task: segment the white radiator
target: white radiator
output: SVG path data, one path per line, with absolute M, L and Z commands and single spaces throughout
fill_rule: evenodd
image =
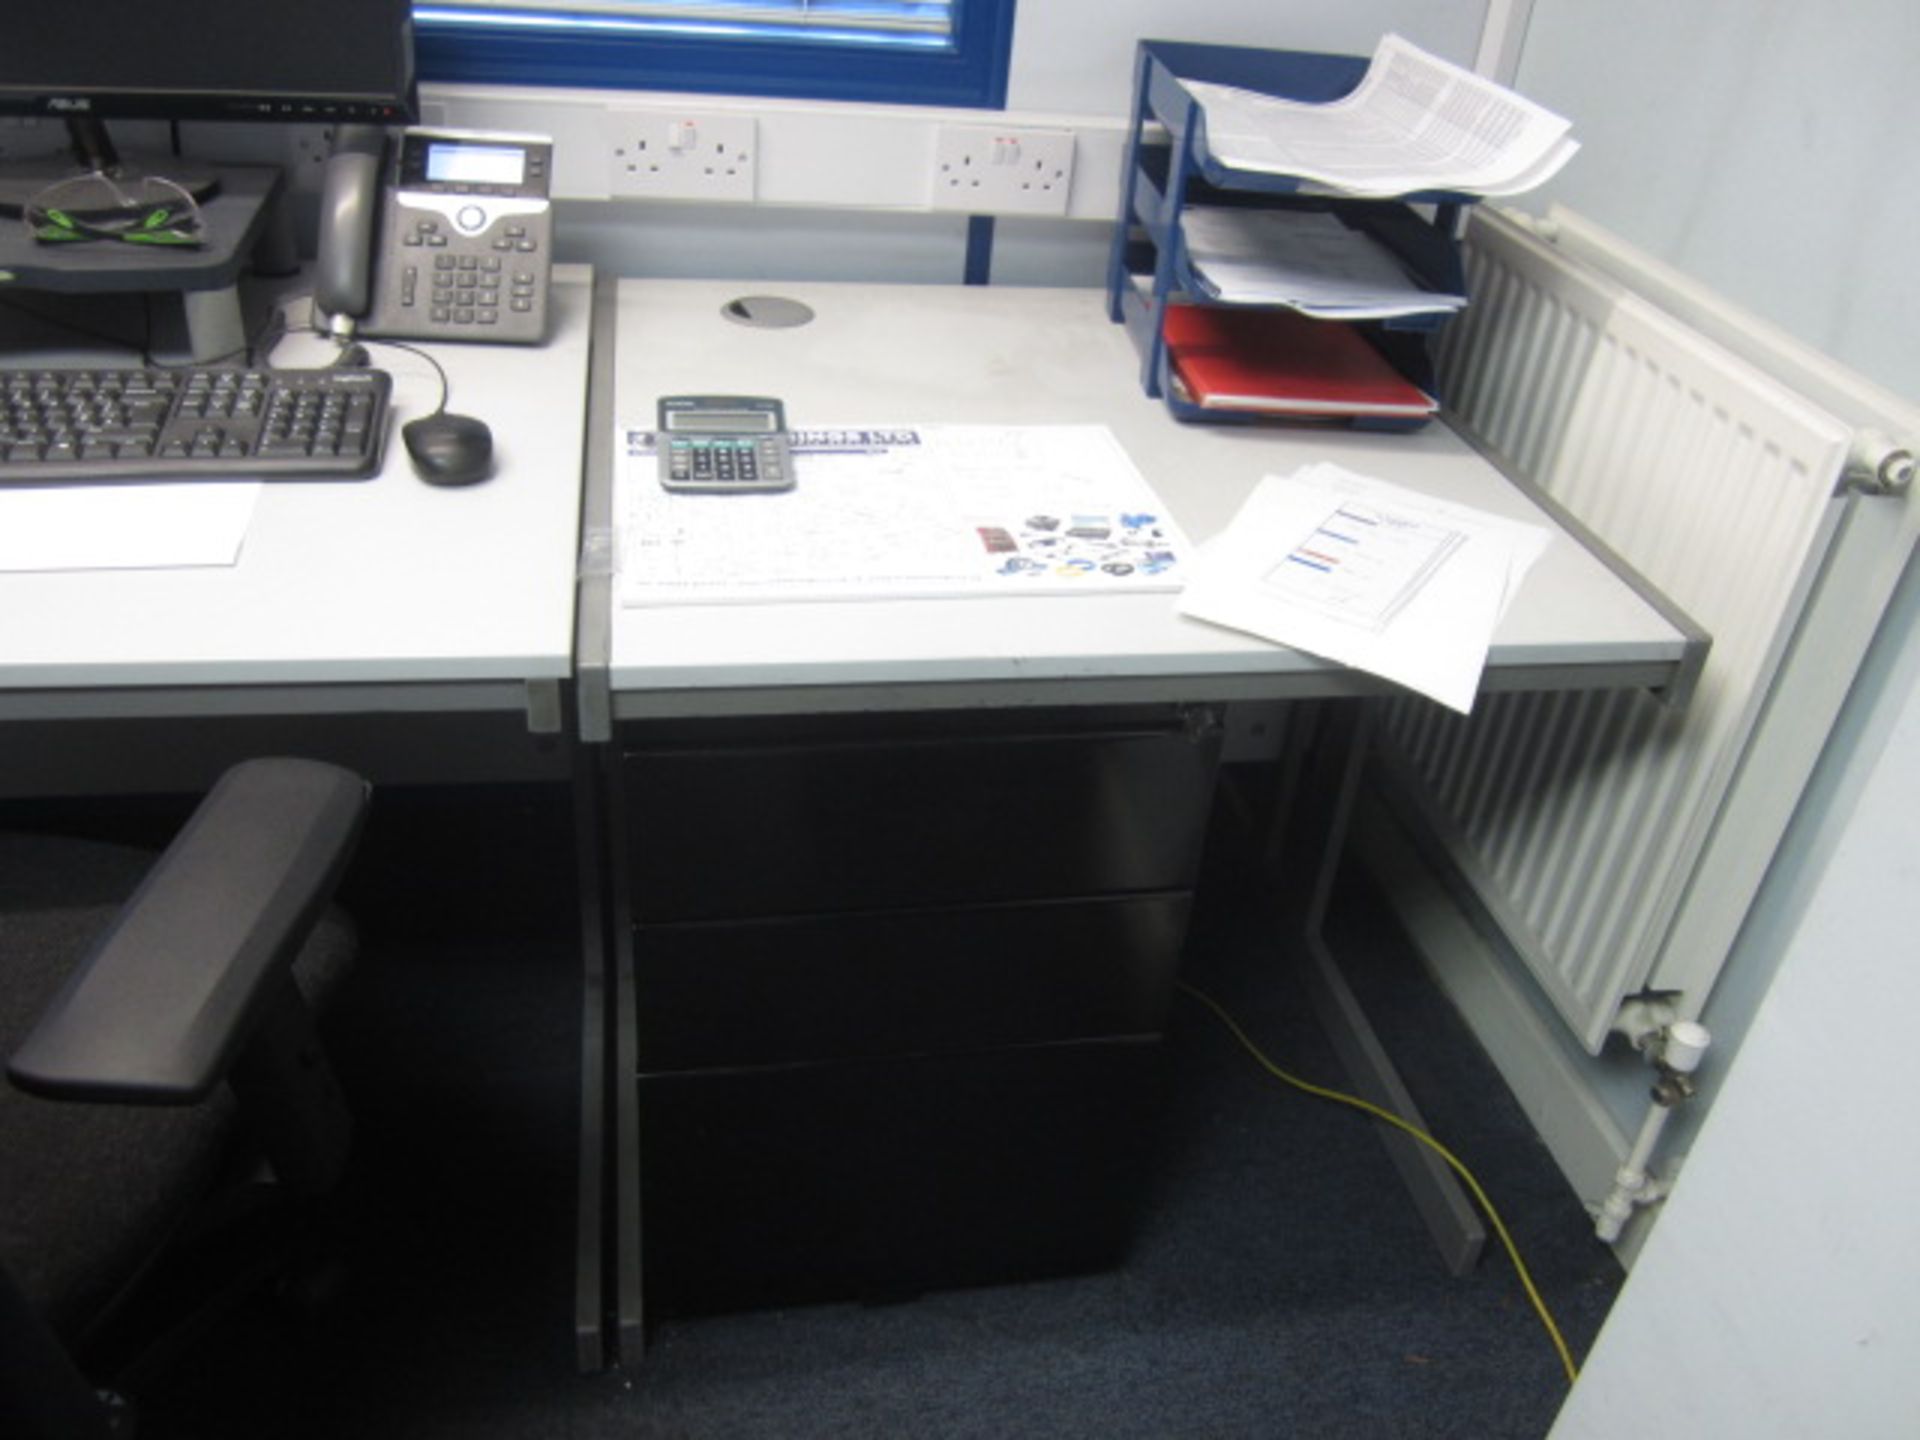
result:
M 1467 720 L 1413 697 L 1390 704 L 1381 744 L 1399 795 L 1413 801 L 1464 881 L 1588 1050 L 1597 1054 L 1624 997 L 1647 989 L 1671 993 L 1683 1014 L 1697 1015 L 1758 886 L 1852 674 L 1852 664 L 1811 663 L 1795 669 L 1792 724 L 1772 724 L 1767 706 L 1836 532 L 1856 502 L 1843 484 L 1858 420 L 1842 420 L 1636 293 L 1672 277 L 1651 272 L 1637 285 L 1633 253 L 1583 232 L 1606 266 L 1583 263 L 1506 216 L 1477 215 L 1468 236 L 1470 307 L 1449 328 L 1439 359 L 1452 421 L 1512 474 L 1555 500 L 1711 635 L 1711 648 L 1695 692 L 1681 709 L 1639 692 L 1483 696 Z M 1879 610 L 1855 614 L 1852 655 L 1857 662 Z

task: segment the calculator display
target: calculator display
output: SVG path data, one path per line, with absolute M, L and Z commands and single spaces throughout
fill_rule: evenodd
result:
M 769 412 L 689 410 L 667 412 L 667 428 L 672 431 L 693 431 L 728 434 L 767 433 L 777 428 L 776 416 Z

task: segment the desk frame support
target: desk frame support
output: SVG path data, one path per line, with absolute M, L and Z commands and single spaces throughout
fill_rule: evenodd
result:
M 1424 1132 L 1429 1129 L 1343 974 L 1325 932 L 1325 921 L 1343 858 L 1371 740 L 1375 704 L 1364 700 L 1324 702 L 1315 709 L 1314 722 L 1295 742 L 1292 758 L 1294 795 L 1280 849 L 1298 854 L 1319 854 L 1302 921 L 1310 991 L 1316 1016 L 1339 1056 L 1356 1094 Z M 1487 1240 L 1485 1224 L 1450 1169 L 1433 1149 L 1383 1121 L 1374 1122 L 1451 1274 L 1462 1276 L 1475 1269 Z
M 638 1066 L 630 917 L 622 888 L 611 880 L 626 865 L 620 827 L 610 822 L 606 810 L 615 784 L 612 705 L 608 671 L 613 590 L 614 349 L 618 289 L 612 276 L 596 275 L 593 293 L 593 347 L 590 355 L 576 615 L 574 710 L 574 784 L 586 982 L 576 1300 L 577 1361 L 583 1373 L 640 1361 L 645 1340 L 640 1251 L 638 1108 L 634 1082 Z
M 581 1373 L 599 1372 L 611 1363 L 606 1334 L 606 1317 L 609 1169 L 609 1098 L 611 1094 L 608 1051 L 610 939 L 607 920 L 607 889 L 601 843 L 603 802 L 597 755 L 588 746 L 572 746 L 572 786 L 583 985 L 581 1042 L 579 1167 L 577 1197 L 575 1316 L 576 1364 Z
M 614 1199 L 609 1209 L 612 1292 L 609 1316 L 609 1362 L 635 1365 L 643 1358 L 646 1338 L 644 1302 L 642 1180 L 638 1085 L 639 1061 L 633 921 L 625 884 L 609 886 L 611 933 L 607 954 L 608 994 L 612 1006 L 608 1034 L 611 1175 Z M 602 842 L 613 874 L 630 874 L 631 858 L 627 853 L 624 826 L 616 820 L 605 828 Z M 610 795 L 616 779 L 613 746 L 598 746 L 601 794 Z

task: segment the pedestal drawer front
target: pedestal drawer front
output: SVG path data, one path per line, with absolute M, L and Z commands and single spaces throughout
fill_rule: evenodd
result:
M 653 1077 L 640 1081 L 643 1264 L 649 1314 L 681 1313 L 842 1298 L 890 1299 L 934 1288 L 1030 1279 L 1104 1267 L 1124 1256 L 1153 1139 L 1159 1046 L 1152 1041 L 1113 1041 L 895 1060 Z
M 636 918 L 647 921 L 729 918 L 1180 889 L 1189 885 L 1198 861 L 1218 750 L 1217 732 L 1180 723 L 1164 727 L 1072 733 L 890 734 L 884 729 L 821 739 L 633 749 L 624 759 L 625 825 Z
M 1175 978 L 1190 901 L 1184 892 L 1092 901 L 1023 903 L 949 910 L 872 912 L 777 921 L 643 927 L 634 935 L 640 1068 L 653 1071 L 921 1052 L 1160 1032 Z

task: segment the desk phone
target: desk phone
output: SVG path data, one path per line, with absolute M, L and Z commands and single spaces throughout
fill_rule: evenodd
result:
M 547 338 L 553 219 L 548 196 L 552 144 L 543 137 L 410 127 L 392 139 L 367 127 L 346 127 L 329 160 L 315 300 L 336 331 L 378 337 L 539 344 Z
M 779 491 L 793 488 L 794 476 L 782 402 L 768 397 L 686 395 L 662 397 L 658 405 L 658 444 L 661 484 L 669 490 L 714 493 Z

